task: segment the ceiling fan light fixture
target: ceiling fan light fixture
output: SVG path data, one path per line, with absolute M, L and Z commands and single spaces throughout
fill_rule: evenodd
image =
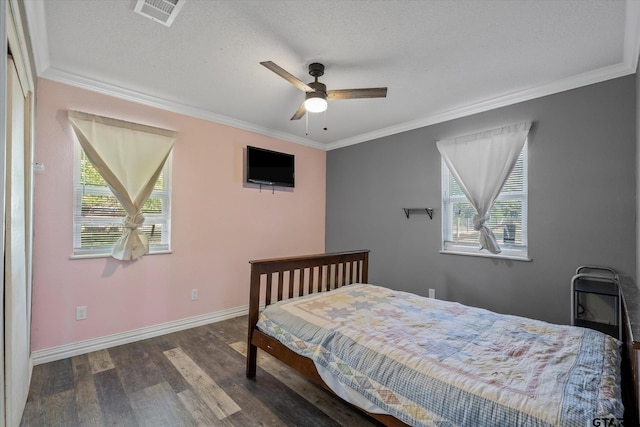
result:
M 309 92 L 306 96 L 304 103 L 306 111 L 312 113 L 324 112 L 327 108 L 327 101 L 325 97 L 324 93 L 318 92 Z
M 298 120 L 304 116 L 307 112 L 312 113 L 324 112 L 327 108 L 327 99 L 336 100 L 366 98 L 385 98 L 387 94 L 387 87 L 347 89 L 333 90 L 328 91 L 326 85 L 318 81 L 318 77 L 323 76 L 325 68 L 323 64 L 314 62 L 309 65 L 309 73 L 315 80 L 306 84 L 276 64 L 271 61 L 264 61 L 259 63 L 281 77 L 301 90 L 305 92 L 305 99 L 292 116 L 290 120 Z

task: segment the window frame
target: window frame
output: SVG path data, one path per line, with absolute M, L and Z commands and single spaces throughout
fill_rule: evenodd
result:
M 504 194 L 502 190 L 495 200 L 515 200 L 522 201 L 522 244 L 515 244 L 500 242 L 501 253 L 493 254 L 485 250 L 480 250 L 478 242 L 462 242 L 453 240 L 453 206 L 456 201 L 469 201 L 464 194 L 457 196 L 449 196 L 450 184 L 454 178 L 442 157 L 441 160 L 441 204 L 442 208 L 441 249 L 440 253 L 446 254 L 463 255 L 526 261 L 531 261 L 528 252 L 529 243 L 528 232 L 528 142 L 526 139 L 521 154 L 523 160 L 522 165 L 523 184 L 521 192 L 511 192 Z
M 90 189 L 90 194 L 114 196 L 108 186 L 89 186 L 82 183 L 81 172 L 82 146 L 74 135 L 73 178 L 73 193 L 72 222 L 73 234 L 71 259 L 110 257 L 114 245 L 106 246 L 85 248 L 81 248 L 82 227 L 88 225 L 105 225 L 116 224 L 121 227 L 124 216 L 116 218 L 112 217 L 93 217 L 89 219 L 82 216 L 82 196 Z M 171 221 L 172 153 L 170 153 L 163 167 L 162 173 L 163 177 L 163 190 L 154 189 L 149 197 L 162 200 L 163 214 L 153 214 L 145 213 L 145 224 L 163 224 L 160 244 L 149 243 L 149 251 L 147 255 L 172 253 L 171 244 Z

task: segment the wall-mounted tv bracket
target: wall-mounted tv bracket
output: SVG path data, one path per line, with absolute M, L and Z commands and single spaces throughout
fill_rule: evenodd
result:
M 251 183 L 259 185 L 259 190 L 261 193 L 263 185 L 264 186 L 271 187 L 272 189 L 272 194 L 276 193 L 275 192 L 275 185 L 273 182 L 256 180 L 249 180 Z
M 407 218 L 409 218 L 412 213 L 422 212 L 426 212 L 430 219 L 432 220 L 433 218 L 434 209 L 432 208 L 403 208 L 404 211 Z
M 272 188 L 272 194 L 275 194 L 275 185 L 271 183 L 259 183 L 259 191 L 261 192 L 263 186 L 267 186 Z

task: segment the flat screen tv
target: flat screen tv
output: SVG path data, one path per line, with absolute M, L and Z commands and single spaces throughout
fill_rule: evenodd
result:
M 294 187 L 295 168 L 294 155 L 264 149 L 251 146 L 247 146 L 247 182 L 264 185 L 288 187 Z

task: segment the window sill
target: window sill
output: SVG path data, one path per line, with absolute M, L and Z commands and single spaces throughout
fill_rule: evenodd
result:
M 74 254 L 69 257 L 70 260 L 86 259 L 103 258 L 111 258 L 110 252 L 109 254 L 99 253 L 101 254 Z M 171 254 L 174 252 L 171 250 L 164 250 L 160 251 L 156 251 L 145 254 L 144 256 L 153 255 Z
M 529 257 L 518 255 L 499 254 L 495 254 L 484 252 L 473 252 L 450 250 L 441 250 L 440 254 L 458 255 L 489 258 L 529 262 L 533 261 Z

